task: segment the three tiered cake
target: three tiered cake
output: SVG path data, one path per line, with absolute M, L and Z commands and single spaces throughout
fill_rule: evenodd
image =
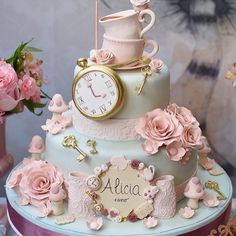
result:
M 160 59 L 153 59 L 158 50 L 158 44 L 153 40 L 148 40 L 143 37 L 147 31 L 151 29 L 155 21 L 155 14 L 148 8 L 148 1 L 130 0 L 135 9 L 112 14 L 101 18 L 100 23 L 105 29 L 102 48 L 91 51 L 89 60 L 81 57 L 77 62 L 72 89 L 73 100 L 67 105 L 60 94 L 55 94 L 48 107 L 53 115 L 42 127 L 47 132 L 45 149 L 42 137 L 34 136 L 29 148 L 32 157 L 25 160 L 13 170 L 7 181 L 7 190 L 9 218 L 16 232 L 28 236 L 33 228 L 37 231 L 36 235 L 178 235 L 206 235 L 228 219 L 232 192 L 231 183 L 226 173 L 208 156 L 210 149 L 205 138 L 202 134 L 197 121 L 188 109 L 174 104 L 169 105 L 170 89 L 170 78 L 167 66 Z M 154 48 L 151 53 L 146 53 L 144 49 L 150 45 Z M 152 19 L 147 25 L 147 15 Z M 202 167 L 198 169 L 198 161 Z

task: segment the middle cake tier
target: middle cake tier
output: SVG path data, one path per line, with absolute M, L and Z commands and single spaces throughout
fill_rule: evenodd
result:
M 192 152 L 189 160 L 185 163 L 172 161 L 168 156 L 165 148 L 161 148 L 157 154 L 149 156 L 144 152 L 141 145 L 142 141 L 141 140 L 125 141 L 111 141 L 99 139 L 80 134 L 75 128 L 71 127 L 66 129 L 61 133 L 57 135 L 52 135 L 48 133 L 46 139 L 46 146 L 45 159 L 50 163 L 54 164 L 61 171 L 62 171 L 66 180 L 71 172 L 78 172 L 91 175 L 96 167 L 100 167 L 104 164 L 109 163 L 112 157 L 119 157 L 123 156 L 128 160 L 138 160 L 148 166 L 153 165 L 155 168 L 155 176 L 173 175 L 176 187 L 177 199 L 180 200 L 183 196 L 183 192 L 186 184 L 192 176 L 196 175 L 197 167 L 197 155 L 195 151 Z M 67 148 L 62 145 L 65 137 L 73 135 L 76 139 L 79 147 L 87 156 L 83 161 L 79 162 L 77 159 L 79 152 L 72 148 Z M 96 146 L 97 154 L 91 154 L 92 147 L 88 145 L 88 141 L 91 139 L 96 142 Z

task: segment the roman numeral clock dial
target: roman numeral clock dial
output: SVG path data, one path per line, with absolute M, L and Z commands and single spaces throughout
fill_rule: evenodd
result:
M 82 69 L 76 76 L 73 82 L 73 86 L 72 90 L 73 96 L 73 100 L 78 110 L 85 116 L 90 119 L 97 120 L 102 120 L 107 119 L 114 115 L 122 108 L 124 100 L 124 90 L 120 79 L 117 73 L 111 69 L 105 66 L 97 65 L 88 66 L 87 59 L 82 58 L 77 61 L 78 66 L 82 67 Z

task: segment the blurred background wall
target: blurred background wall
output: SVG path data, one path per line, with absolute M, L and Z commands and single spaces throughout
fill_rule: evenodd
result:
M 160 50 L 157 57 L 162 59 L 167 64 L 171 71 L 172 93 L 171 99 L 177 103 L 189 107 L 201 122 L 202 127 L 214 150 L 214 156 L 229 172 L 231 178 L 235 183 L 234 169 L 236 165 L 236 107 L 235 103 L 236 91 L 232 86 L 231 82 L 225 80 L 224 76 L 228 65 L 236 60 L 236 4 L 235 0 L 151 0 L 151 7 L 156 13 L 158 18 L 157 24 L 148 37 L 157 40 L 160 45 Z M 94 0 L 20 0 L 14 1 L 0 0 L 0 57 L 8 58 L 20 42 L 34 39 L 31 45 L 44 50 L 38 56 L 44 60 L 43 68 L 48 84 L 43 88 L 51 96 L 56 93 L 61 93 L 68 102 L 71 98 L 71 86 L 73 78 L 73 71 L 77 58 L 88 56 L 90 49 L 94 48 Z M 40 127 L 50 115 L 45 108 L 42 117 L 36 117 L 26 110 L 22 113 L 7 118 L 7 147 L 9 151 L 15 158 L 15 164 L 19 163 L 23 157 L 28 157 L 27 148 L 32 136 L 36 134 L 45 136 Z M 114 12 L 131 8 L 129 0 L 101 0 L 100 9 L 101 16 Z M 4 195 L 4 188 L 5 178 L 1 178 L 0 183 L 0 195 Z

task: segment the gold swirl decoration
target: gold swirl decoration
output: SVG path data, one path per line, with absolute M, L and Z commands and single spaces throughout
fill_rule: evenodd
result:
M 215 229 L 211 230 L 210 234 L 207 236 L 235 236 L 236 234 L 236 216 L 235 216 L 226 224 L 228 225 L 220 225 L 217 230 Z

